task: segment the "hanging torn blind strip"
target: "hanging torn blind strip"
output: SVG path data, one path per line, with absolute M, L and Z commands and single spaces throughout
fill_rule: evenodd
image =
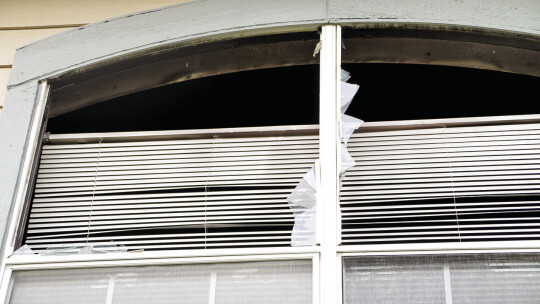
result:
M 356 163 L 355 167 L 350 169 L 344 181 L 341 199 L 343 245 L 407 243 L 412 242 L 454 242 L 477 241 L 540 240 L 540 124 L 518 124 L 511 125 L 461 127 L 355 133 L 349 141 L 348 148 Z
M 301 212 L 295 212 L 295 223 L 291 238 L 291 246 L 311 246 L 316 244 L 316 227 L 317 185 L 317 167 L 313 166 L 306 174 L 287 198 L 292 210 L 306 210 Z M 346 171 L 355 165 L 354 159 L 349 154 L 346 146 L 349 139 L 355 130 L 359 128 L 363 121 L 354 117 L 344 114 L 352 101 L 359 88 L 357 84 L 351 84 L 346 81 L 350 79 L 350 73 L 341 69 L 341 91 L 340 106 L 341 116 L 339 121 L 341 138 L 341 157 L 340 182 L 345 175 Z
M 160 140 L 142 139 L 135 141 L 107 141 L 90 143 L 48 144 L 44 146 L 29 221 L 26 242 L 31 248 L 39 252 L 49 247 L 68 247 L 86 243 L 103 244 L 111 241 L 125 245 L 128 250 L 197 249 L 266 246 L 289 246 L 294 219 L 294 212 L 304 212 L 302 208 L 292 211 L 285 199 L 318 156 L 317 128 L 279 127 L 285 130 L 277 136 L 259 130 L 255 135 L 234 135 L 234 128 L 215 138 Z

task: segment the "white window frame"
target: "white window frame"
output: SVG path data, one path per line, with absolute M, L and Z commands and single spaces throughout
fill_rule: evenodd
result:
M 13 255 L 17 235 L 19 233 L 17 228 L 23 214 L 24 201 L 28 191 L 31 175 L 32 169 L 34 165 L 34 153 L 38 144 L 42 127 L 42 122 L 45 114 L 50 87 L 46 80 L 39 80 L 38 93 L 36 96 L 36 110 L 33 114 L 31 125 L 29 132 L 28 144 L 25 148 L 21 170 L 18 178 L 15 195 L 12 203 L 13 209 L 11 216 L 8 220 L 7 230 L 5 242 L 4 255 L 1 262 L 0 271 L 2 274 L 0 284 L 0 291 L 4 290 L 8 284 L 5 279 L 11 277 L 5 273 L 12 270 L 6 271 L 6 266 L 12 253 Z
M 31 175 L 35 150 L 38 144 L 49 93 L 49 86 L 46 80 L 40 81 L 36 110 L 33 116 L 28 143 L 25 150 L 22 168 L 17 185 L 16 196 L 13 202 L 13 210 L 9 223 L 5 248 L 0 271 L 1 275 L 0 299 L 6 300 L 10 292 L 11 276 L 13 271 L 24 270 L 64 269 L 98 267 L 166 265 L 183 264 L 239 262 L 302 259 L 311 259 L 313 267 L 313 303 L 342 303 L 342 256 L 440 254 L 477 253 L 540 253 L 540 241 L 516 241 L 494 242 L 418 244 L 394 245 L 357 245 L 339 246 L 341 222 L 338 218 L 339 199 L 340 141 L 339 131 L 340 117 L 341 26 L 330 24 L 322 27 L 320 62 L 320 146 L 318 166 L 317 223 L 316 246 L 306 247 L 289 247 L 163 251 L 132 253 L 117 253 L 94 255 L 49 256 L 12 256 L 17 234 L 17 227 L 21 217 Z M 389 127 L 393 128 L 434 125 L 459 125 L 476 122 L 511 121 L 540 121 L 540 115 L 517 115 L 517 116 L 453 119 L 440 119 L 412 122 L 385 122 L 365 123 L 363 127 Z

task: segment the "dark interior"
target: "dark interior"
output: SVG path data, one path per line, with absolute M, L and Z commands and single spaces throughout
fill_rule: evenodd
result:
M 318 124 L 318 104 L 319 66 L 308 65 L 248 71 L 201 78 L 182 82 L 124 96 L 89 106 L 49 119 L 47 128 L 50 133 L 74 133 L 218 128 L 307 124 Z M 352 77 L 349 82 L 359 84 L 360 88 L 347 114 L 369 121 L 409 120 L 420 119 L 528 114 L 540 114 L 540 104 L 534 101 L 540 82 L 540 78 L 502 72 L 441 66 L 398 64 L 343 64 L 343 68 L 351 72 Z

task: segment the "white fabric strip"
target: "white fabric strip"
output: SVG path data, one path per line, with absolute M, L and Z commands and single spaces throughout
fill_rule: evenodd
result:
M 316 213 L 316 173 L 313 166 L 305 175 L 288 197 L 287 200 L 291 208 L 294 212 L 295 222 L 291 237 L 291 246 L 310 246 L 315 245 Z M 341 136 L 342 144 L 341 153 L 340 188 L 341 186 L 341 181 L 346 171 L 355 166 L 355 161 L 348 151 L 346 145 L 355 130 L 359 128 L 363 121 L 354 117 L 344 114 L 347 109 L 350 105 L 359 88 L 357 84 L 350 84 L 346 82 L 350 77 L 350 73 L 342 69 L 341 74 Z

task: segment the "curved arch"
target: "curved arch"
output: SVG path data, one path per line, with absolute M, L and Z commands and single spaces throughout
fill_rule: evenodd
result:
M 179 45 L 156 48 L 152 51 L 139 54 L 97 65 L 71 71 L 60 75 L 53 79 L 55 92 L 50 115 L 55 116 L 84 106 L 135 92 L 190 79 L 256 69 L 319 63 L 317 58 L 311 55 L 319 38 L 315 31 L 304 32 L 251 37 L 187 46 Z M 361 27 L 350 25 L 345 28 L 343 59 L 343 63 L 399 63 L 440 65 L 472 68 L 540 76 L 540 40 L 512 35 L 504 32 L 488 31 L 467 32 L 460 28 L 423 25 L 422 27 L 405 24 L 384 25 L 378 24 L 377 27 Z
M 540 31 L 538 3 L 533 0 L 512 0 L 467 1 L 461 2 L 441 0 L 427 2 L 415 0 L 401 2 L 373 0 L 362 1 L 346 0 L 311 0 L 243 1 L 237 0 L 215 1 L 197 1 L 119 17 L 92 24 L 47 38 L 18 50 L 14 66 L 14 75 L 10 80 L 10 87 L 35 79 L 55 77 L 70 71 L 86 70 L 162 50 L 197 44 L 273 34 L 310 31 L 325 23 L 335 23 L 364 28 L 383 25 L 391 25 L 403 28 L 421 26 L 435 30 L 456 29 L 462 32 L 501 33 L 518 38 L 534 40 L 537 46 Z
M 311 54 L 318 39 L 316 30 L 320 25 L 330 22 L 341 24 L 348 29 L 347 49 L 343 53 L 344 62 L 433 64 L 486 69 L 539 76 L 540 38 L 534 11 L 534 1 L 504 1 L 494 0 L 483 2 L 472 1 L 461 3 L 440 0 L 428 4 L 411 1 L 396 4 L 389 1 L 349 1 L 342 0 L 285 1 L 242 1 L 198 1 L 110 19 L 51 37 L 20 49 L 17 54 L 10 86 L 45 78 L 53 81 L 55 92 L 50 115 L 55 116 L 94 103 L 146 89 L 194 78 L 261 68 L 317 63 Z M 520 9 L 508 10 L 510 4 Z

